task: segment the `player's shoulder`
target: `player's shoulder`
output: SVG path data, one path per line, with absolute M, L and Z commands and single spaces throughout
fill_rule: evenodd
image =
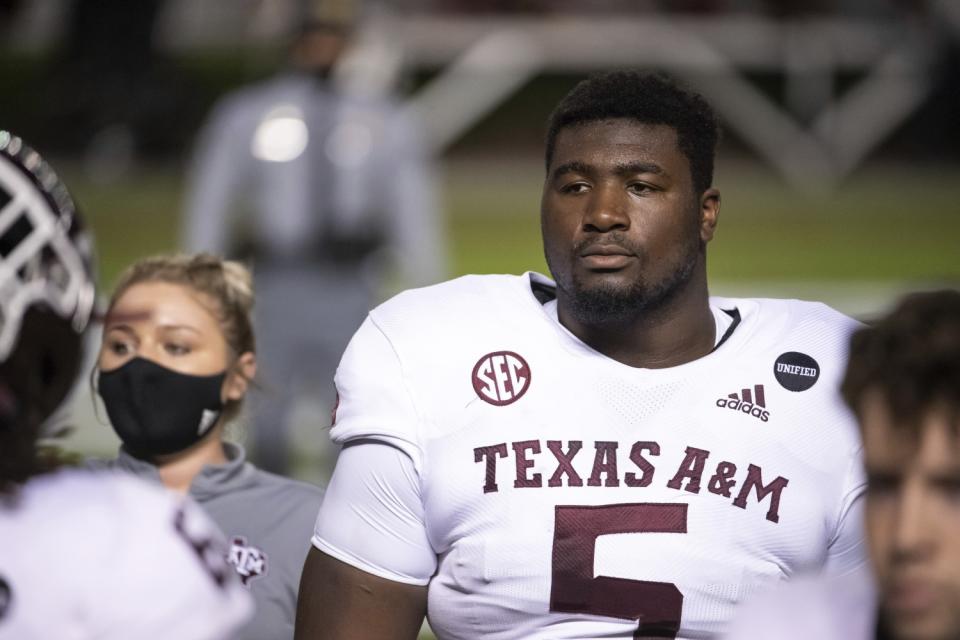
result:
M 757 300 L 765 314 L 785 316 L 797 326 L 815 325 L 817 328 L 830 327 L 840 331 L 848 331 L 859 324 L 856 320 L 844 314 L 823 302 L 797 299 L 762 298 Z
M 39 476 L 25 483 L 11 505 L 0 506 L 0 535 L 7 555 L 2 566 L 18 604 L 5 622 L 13 637 L 67 637 L 67 633 L 107 638 L 226 637 L 248 619 L 252 611 L 250 598 L 226 563 L 226 547 L 222 535 L 207 515 L 191 500 L 124 472 L 70 469 Z M 145 566 L 151 580 L 143 580 Z
M 50 508 L 61 514 L 78 514 L 98 510 L 114 510 L 127 512 L 132 508 L 149 513 L 154 511 L 157 505 L 172 504 L 176 501 L 169 492 L 128 474 L 106 468 L 94 469 L 75 469 L 71 468 L 37 476 L 26 483 L 22 489 L 21 501 L 26 506 L 43 510 Z
M 763 298 L 735 298 L 713 297 L 711 302 L 723 309 L 735 310 L 755 342 L 777 344 L 791 343 L 845 352 L 851 333 L 862 325 L 858 321 L 821 302 L 793 299 Z
M 858 324 L 856 320 L 844 314 L 823 302 L 797 299 L 777 298 L 739 298 L 714 296 L 710 299 L 721 308 L 739 308 L 743 313 L 753 315 L 760 321 L 766 323 L 783 322 L 792 326 L 814 324 L 836 327 L 842 330 Z
M 12 533 L 22 544 L 30 545 L 30 536 L 39 530 L 70 531 L 74 540 L 83 540 L 92 555 L 119 551 L 116 546 L 134 537 L 145 545 L 163 549 L 179 544 L 171 539 L 171 525 L 178 517 L 186 519 L 211 535 L 221 535 L 203 512 L 188 500 L 160 486 L 124 472 L 106 470 L 66 469 L 34 477 L 23 486 L 14 507 L 6 513 Z
M 372 311 L 371 316 L 378 325 L 395 327 L 412 326 L 440 326 L 451 321 L 473 323 L 482 319 L 504 315 L 521 316 L 528 314 L 538 306 L 534 292 L 534 286 L 551 287 L 552 283 L 544 277 L 534 273 L 526 273 L 521 275 L 496 274 L 480 275 L 467 275 L 437 284 L 401 292 Z
M 336 374 L 336 384 L 340 400 L 332 436 L 340 441 L 365 437 L 385 438 L 403 448 L 420 439 L 420 430 L 425 424 L 440 425 L 446 412 L 463 405 L 463 393 L 473 394 L 473 388 L 455 383 L 472 370 L 483 355 L 513 349 L 521 343 L 531 349 L 542 346 L 556 332 L 543 330 L 552 321 L 543 308 L 539 297 L 549 296 L 552 282 L 536 273 L 522 275 L 470 275 L 427 287 L 405 291 L 372 310 L 347 347 Z
M 99 553 L 91 545 L 105 552 L 135 529 L 137 535 L 150 540 L 157 536 L 157 531 L 166 531 L 182 500 L 179 496 L 129 474 L 110 470 L 64 469 L 34 477 L 22 486 L 13 502 L 1 512 L 9 530 L 11 544 L 31 544 L 31 537 L 39 531 L 70 531 L 73 539 L 85 541 L 91 554 Z

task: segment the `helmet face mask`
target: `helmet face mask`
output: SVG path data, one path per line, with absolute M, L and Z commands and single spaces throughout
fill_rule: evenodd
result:
M 83 337 L 92 315 L 95 299 L 91 237 L 86 233 L 71 197 L 50 166 L 34 151 L 8 132 L 0 131 L 0 382 L 8 399 L 3 423 L 33 431 L 58 407 L 72 386 L 82 362 Z
M 6 361 L 17 344 L 23 322 L 28 310 L 35 305 L 48 310 L 70 325 L 74 332 L 81 335 L 89 322 L 95 301 L 92 273 L 92 241 L 83 228 L 70 196 L 53 171 L 39 155 L 14 136 L 0 130 L 0 362 Z

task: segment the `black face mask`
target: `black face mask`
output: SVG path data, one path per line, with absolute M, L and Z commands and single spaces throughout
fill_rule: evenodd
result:
M 184 450 L 202 439 L 217 421 L 222 412 L 221 390 L 226 377 L 226 372 L 209 376 L 198 376 L 182 374 L 140 357 L 136 357 L 114 370 L 99 372 L 98 390 L 114 429 L 128 450 L 135 454 L 146 457 L 169 454 Z

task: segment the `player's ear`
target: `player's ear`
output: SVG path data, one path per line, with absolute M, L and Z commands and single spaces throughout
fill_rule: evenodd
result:
M 249 387 L 256 373 L 256 357 L 254 353 L 250 352 L 246 352 L 239 357 L 231 369 L 224 384 L 224 388 L 223 395 L 225 400 L 239 400 L 243 398 Z
M 701 240 L 705 243 L 709 242 L 713 238 L 718 221 L 720 206 L 720 191 L 714 188 L 709 188 L 700 196 L 700 234 Z

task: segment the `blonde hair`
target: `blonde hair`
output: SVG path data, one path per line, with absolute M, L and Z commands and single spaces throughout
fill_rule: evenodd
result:
M 215 303 L 215 309 L 211 309 L 217 319 L 226 342 L 235 358 L 246 352 L 256 353 L 252 316 L 254 296 L 251 271 L 241 263 L 207 253 L 160 255 L 139 260 L 127 268 L 120 276 L 109 303 L 108 315 L 123 294 L 134 285 L 147 282 L 161 282 L 186 286 L 195 292 L 206 296 Z M 229 421 L 239 413 L 241 401 L 230 401 L 224 409 L 225 420 Z

